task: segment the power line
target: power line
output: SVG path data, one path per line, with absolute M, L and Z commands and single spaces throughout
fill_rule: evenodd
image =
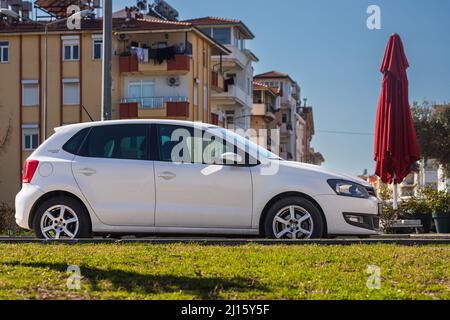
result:
M 374 136 L 374 133 L 357 132 L 345 131 L 341 131 L 323 130 L 315 130 L 315 132 L 320 133 L 334 134 L 351 135 L 368 136 Z

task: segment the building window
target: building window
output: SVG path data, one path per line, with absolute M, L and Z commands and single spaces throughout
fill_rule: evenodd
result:
M 208 36 L 214 39 L 218 42 L 224 45 L 228 45 L 231 44 L 231 28 L 202 28 L 201 31 Z
M 25 125 L 22 127 L 23 137 L 23 150 L 26 151 L 32 151 L 38 148 L 39 144 L 39 132 L 38 125 Z
M 164 102 L 163 98 L 155 97 L 155 81 L 130 81 L 128 84 L 128 102 L 136 102 L 140 104 L 141 108 L 147 109 L 158 108 L 164 108 Z
M 212 29 L 210 28 L 201 28 L 201 30 L 200 28 L 201 32 L 212 38 Z
M 5 41 L 0 41 L 0 63 L 8 63 L 9 61 L 9 42 Z
M 205 49 L 203 49 L 203 67 L 207 67 L 207 50 Z
M 214 28 L 213 30 L 212 28 L 213 37 L 215 40 L 224 45 L 228 45 L 231 44 L 231 28 Z
M 22 83 L 22 105 L 25 106 L 38 106 L 39 104 L 39 85 L 37 80 L 23 80 Z
M 103 40 L 101 39 L 93 39 L 93 59 L 96 60 L 100 60 L 102 59 L 103 49 Z
M 198 105 L 198 85 L 195 81 L 194 86 L 194 107 L 197 107 Z
M 208 86 L 206 85 L 204 85 L 204 91 L 203 93 L 204 99 L 203 103 L 204 111 L 207 111 L 208 103 L 208 94 L 209 94 L 208 90 Z
M 75 61 L 79 60 L 80 52 L 79 44 L 79 40 L 64 40 L 63 43 L 63 48 L 64 60 L 67 61 Z
M 235 112 L 232 110 L 228 110 L 225 112 L 226 120 L 226 121 L 228 129 L 234 129 L 234 124 Z
M 63 104 L 66 105 L 79 105 L 80 103 L 80 86 L 79 79 L 64 79 L 63 82 Z

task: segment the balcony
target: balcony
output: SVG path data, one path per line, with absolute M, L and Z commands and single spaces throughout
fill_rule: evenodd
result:
M 186 74 L 190 72 L 191 60 L 192 59 L 189 55 L 181 54 L 176 54 L 174 59 L 163 61 L 161 64 L 155 63 L 150 59 L 148 63 L 143 63 L 139 62 L 136 55 L 122 56 L 119 57 L 119 69 L 121 73 L 141 73 L 164 74 Z
M 189 115 L 189 102 L 177 101 L 170 101 L 166 103 L 167 115 L 167 117 L 188 117 Z
M 121 119 L 133 118 L 154 118 L 177 117 L 189 117 L 189 101 L 188 97 L 176 96 L 171 97 L 153 97 L 131 98 L 123 98 L 120 105 L 120 113 Z
M 121 73 L 132 72 L 137 72 L 139 69 L 139 65 L 138 61 L 137 56 L 133 55 L 128 55 L 130 56 L 120 56 L 119 59 L 119 69 Z
M 230 102 L 239 104 L 242 106 L 251 107 L 253 104 L 253 97 L 247 94 L 241 87 L 234 85 L 228 85 L 228 90 L 222 93 L 213 93 L 214 98 L 223 100 L 224 103 Z
M 219 115 L 214 113 L 211 113 L 211 124 L 216 125 L 216 126 L 219 125 Z
M 253 104 L 252 112 L 252 116 L 259 116 L 263 117 L 264 121 L 268 123 L 272 122 L 272 121 L 276 120 L 276 116 L 275 115 L 271 110 L 271 109 L 270 105 L 266 105 L 266 104 L 261 103 L 259 104 Z
M 167 70 L 170 71 L 179 71 L 188 73 L 190 70 L 190 65 L 191 57 L 187 55 L 176 55 L 174 59 L 168 60 L 167 65 Z
M 254 56 L 248 49 L 242 50 L 238 48 L 233 45 L 226 45 L 226 48 L 231 51 L 231 54 L 222 57 L 223 61 L 226 62 L 232 62 L 238 65 L 241 69 L 245 69 L 248 64 L 249 61 L 255 61 L 256 56 L 255 58 Z M 217 60 L 217 58 L 214 59 Z
M 293 134 L 293 129 L 291 125 L 286 123 L 282 123 L 280 129 L 280 133 L 283 135 L 288 135 Z
M 214 71 L 211 71 L 211 81 L 212 89 L 219 93 L 220 93 L 224 92 L 225 88 L 224 80 L 223 75 L 218 72 Z
M 119 115 L 120 113 L 120 119 L 134 119 L 138 118 L 138 103 L 132 102 L 133 103 L 129 103 L 125 102 L 120 104 Z
M 252 115 L 257 116 L 264 116 L 266 112 L 266 105 L 262 103 L 258 103 L 260 104 L 253 104 L 252 113 Z

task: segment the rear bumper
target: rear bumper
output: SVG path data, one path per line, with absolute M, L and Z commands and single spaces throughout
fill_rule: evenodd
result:
M 364 236 L 369 235 L 376 235 L 380 233 L 378 227 L 379 221 L 380 201 L 375 197 L 372 196 L 368 199 L 363 199 L 339 196 L 337 195 L 322 195 L 314 197 L 314 198 L 322 208 L 326 219 L 328 230 L 328 234 L 337 235 L 360 235 Z M 363 218 L 360 224 L 352 222 L 349 216 L 354 216 L 363 217 Z
M 24 184 L 21 190 L 17 195 L 15 199 L 15 210 L 16 210 L 15 214 L 16 224 L 20 226 L 20 227 L 24 229 L 31 230 L 32 228 L 31 224 L 29 220 L 31 211 L 33 206 L 40 197 L 44 194 L 39 187 L 28 184 Z

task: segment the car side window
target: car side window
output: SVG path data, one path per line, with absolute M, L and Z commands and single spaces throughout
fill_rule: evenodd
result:
M 63 149 L 67 152 L 72 154 L 77 155 L 84 140 L 86 136 L 91 129 L 92 128 L 85 128 L 78 132 L 71 138 L 69 139 L 63 147 Z
M 131 125 L 114 125 L 93 127 L 84 142 L 79 154 L 84 157 L 99 158 L 121 159 L 130 160 L 149 160 L 149 143 L 147 138 L 148 126 L 146 125 L 133 124 Z
M 191 128 L 174 125 L 158 125 L 158 140 L 159 160 L 164 162 L 187 163 L 215 164 L 222 165 L 222 164 L 229 165 L 220 158 L 223 153 L 238 153 L 238 148 L 234 145 L 226 141 L 222 136 L 197 128 Z M 247 163 L 248 155 L 244 152 L 240 152 Z
M 158 142 L 159 160 L 165 162 L 192 163 L 192 154 L 190 153 L 191 149 L 188 145 L 192 143 L 192 140 L 189 138 L 193 135 L 193 131 L 191 128 L 173 125 L 158 125 Z

